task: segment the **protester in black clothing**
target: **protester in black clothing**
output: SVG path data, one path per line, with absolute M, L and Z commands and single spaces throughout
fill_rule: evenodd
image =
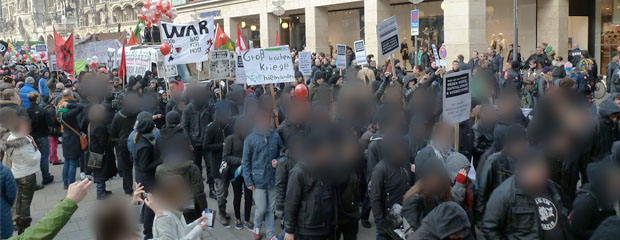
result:
M 30 119 L 31 125 L 32 126 L 30 135 L 33 137 L 41 153 L 40 166 L 42 177 L 42 184 L 45 185 L 51 183 L 55 177 L 49 173 L 49 155 L 50 151 L 49 138 L 49 129 L 52 124 L 52 120 L 50 115 L 44 108 L 39 105 L 40 95 L 36 92 L 32 92 L 27 95 L 30 101 L 30 105 L 26 110 Z
M 227 136 L 231 135 L 233 131 L 231 122 L 232 120 L 232 116 L 229 105 L 224 102 L 218 102 L 215 106 L 215 116 L 214 121 L 209 124 L 206 130 L 206 134 L 203 146 L 206 151 L 210 154 L 210 176 L 214 178 L 219 211 L 220 213 L 220 222 L 224 227 L 229 227 L 228 222 L 229 217 L 226 211 L 226 198 L 228 193 L 229 181 L 220 176 L 220 166 L 222 162 L 222 154 L 224 145 L 224 141 Z
M 537 46 L 536 48 L 536 52 L 529 57 L 528 58 L 526 61 L 526 62 L 530 62 L 530 60 L 536 60 L 536 62 L 540 64 L 544 67 L 547 66 L 551 66 L 552 62 L 544 52 L 544 50 L 542 46 Z
M 519 159 L 516 170 L 516 174 L 505 180 L 492 194 L 486 205 L 487 210 L 484 214 L 482 222 L 482 231 L 487 239 L 565 239 L 570 238 L 569 229 L 567 218 L 568 213 L 562 202 L 558 186 L 548 179 L 548 166 L 543 154 L 535 150 L 529 150 L 527 154 Z
M 105 121 L 107 113 L 105 107 L 102 105 L 97 104 L 92 106 L 89 111 L 88 116 L 90 123 L 87 129 L 89 139 L 88 156 L 87 162 L 94 162 L 99 160 L 91 159 L 89 157 L 101 157 L 100 164 L 91 164 L 94 181 L 96 183 L 97 193 L 97 199 L 100 200 L 105 199 L 112 192 L 106 190 L 106 181 L 116 175 L 117 171 L 113 148 Z
M 518 92 L 520 91 L 523 83 L 523 78 L 521 74 L 520 73 L 520 69 L 521 67 L 519 62 L 517 61 L 512 61 L 511 64 L 511 68 L 506 71 L 504 75 L 504 81 L 502 85 L 502 90 L 506 91 L 508 90 L 512 90 Z
M 110 136 L 116 142 L 115 149 L 118 165 L 119 172 L 123 180 L 123 189 L 125 194 L 129 195 L 133 194 L 133 160 L 131 159 L 127 144 L 129 134 L 133 131 L 137 116 L 139 112 L 139 108 L 137 104 L 138 100 L 137 96 L 135 94 L 125 95 L 122 109 L 116 113 L 109 128 Z
M 493 145 L 494 135 L 494 130 L 497 118 L 496 109 L 492 105 L 488 104 L 482 104 L 479 109 L 478 120 L 472 128 L 474 135 L 473 145 L 474 149 L 473 156 L 473 163 L 475 167 L 478 167 L 479 162 L 482 155 Z
M 407 240 L 412 240 L 421 239 L 432 240 L 455 239 L 472 240 L 474 239 L 471 234 L 469 229 L 470 223 L 464 210 L 457 204 L 453 202 L 444 202 L 428 213 L 428 215 L 423 219 L 419 228 L 407 236 Z

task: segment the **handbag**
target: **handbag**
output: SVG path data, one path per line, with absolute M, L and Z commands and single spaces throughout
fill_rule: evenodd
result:
M 88 139 L 83 135 L 78 132 L 70 126 L 63 121 L 62 124 L 66 127 L 68 128 L 78 136 L 80 143 L 81 150 L 85 150 L 87 148 L 88 144 Z
M 103 164 L 103 154 L 92 152 L 89 148 L 88 155 L 88 161 L 87 166 L 93 168 L 101 168 Z M 88 145 L 90 145 L 90 123 L 88 126 Z

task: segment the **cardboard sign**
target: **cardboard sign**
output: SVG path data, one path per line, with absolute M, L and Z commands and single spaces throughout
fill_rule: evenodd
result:
M 146 73 L 144 72 L 151 70 L 151 50 L 147 48 L 141 49 L 127 49 L 125 50 L 127 74 L 128 78 L 132 76 L 143 75 Z
M 210 52 L 211 58 L 209 68 L 209 79 L 225 79 L 230 77 L 231 69 L 229 51 L 225 50 L 215 50 Z
M 242 58 L 246 76 L 247 85 L 252 85 L 276 83 L 293 82 L 295 80 L 290 51 L 288 45 L 275 47 L 251 49 L 242 53 Z
M 391 54 L 400 49 L 400 41 L 397 21 L 395 16 L 392 16 L 377 25 L 377 32 L 379 43 L 379 51 L 382 57 L 385 57 Z
M 369 64 L 367 61 L 366 57 L 365 46 L 364 40 L 359 40 L 354 42 L 354 48 L 357 64 L 360 65 Z
M 200 61 L 207 61 L 209 57 L 209 50 L 212 46 L 214 42 L 213 17 L 209 17 L 207 20 L 203 20 L 199 22 L 190 24 L 176 24 L 161 22 L 160 30 L 162 43 L 168 43 L 171 47 L 171 52 L 165 57 L 166 64 L 181 64 L 194 63 Z
M 242 55 L 238 55 L 237 57 L 236 55 L 236 78 L 235 83 L 238 84 L 242 84 L 246 83 L 246 79 L 244 66 L 243 64 Z M 240 53 L 243 54 L 244 50 Z
M 312 74 L 311 63 L 311 53 L 309 52 L 299 52 L 299 70 L 302 74 L 307 76 Z
M 411 36 L 418 36 L 419 34 L 419 10 L 415 9 L 417 10 L 411 10 Z
M 345 69 L 346 67 L 346 45 L 342 44 L 337 44 L 336 47 L 336 64 L 338 69 Z
M 452 124 L 456 124 L 468 119 L 471 109 L 470 75 L 470 71 L 467 70 L 444 74 L 443 85 L 443 108 L 442 119 Z

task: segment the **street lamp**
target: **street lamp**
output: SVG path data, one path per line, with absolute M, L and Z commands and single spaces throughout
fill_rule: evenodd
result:
M 272 0 L 272 4 L 275 6 L 272 12 L 273 12 L 274 15 L 278 16 L 279 21 L 278 28 L 278 38 L 280 37 L 280 30 L 281 26 L 280 22 L 281 20 L 281 16 L 284 15 L 285 11 L 286 10 L 282 7 L 283 5 L 285 0 Z M 278 42 L 280 42 L 279 39 L 278 40 Z

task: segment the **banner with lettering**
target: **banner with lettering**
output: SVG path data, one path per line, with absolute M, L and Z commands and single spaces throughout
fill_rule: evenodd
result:
M 251 49 L 242 53 L 242 57 L 246 80 L 247 85 L 254 85 L 276 83 L 292 82 L 295 81 L 292 59 L 288 45 L 275 47 Z
M 168 43 L 171 47 L 170 54 L 166 55 L 165 60 L 167 65 L 185 64 L 199 62 L 208 60 L 210 48 L 212 47 L 214 39 L 214 31 L 213 27 L 214 23 L 212 16 L 207 19 L 196 23 L 188 24 L 176 24 L 161 22 L 160 30 L 162 43 Z

